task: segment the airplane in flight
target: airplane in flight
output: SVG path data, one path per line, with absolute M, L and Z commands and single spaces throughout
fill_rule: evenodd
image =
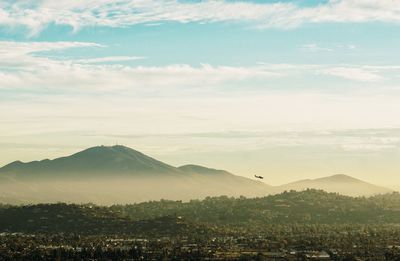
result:
M 262 179 L 265 177 L 261 176 L 254 175 L 255 178 Z

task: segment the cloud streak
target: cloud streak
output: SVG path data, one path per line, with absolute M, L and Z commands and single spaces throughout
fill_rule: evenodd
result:
M 226 22 L 242 22 L 249 23 L 259 28 L 294 28 L 306 23 L 358 23 L 373 22 L 400 23 L 400 2 L 388 0 L 369 0 L 365 1 L 351 0 L 331 0 L 324 4 L 308 7 L 304 7 L 285 2 L 271 3 L 254 3 L 243 1 L 214 1 L 186 2 L 174 0 L 120 0 L 116 1 L 104 0 L 62 1 L 50 0 L 42 0 L 35 3 L 23 1 L 7 1 L 0 4 L 0 25 L 7 26 L 23 26 L 28 28 L 31 36 L 36 35 L 50 24 L 71 26 L 75 32 L 83 27 L 101 26 L 106 27 L 122 27 L 140 24 L 157 24 L 167 22 L 187 23 L 192 22 L 203 23 Z
M 279 84 L 278 79 L 283 80 L 298 75 L 307 75 L 308 78 L 315 79 L 324 75 L 337 78 L 342 81 L 373 83 L 386 80 L 400 70 L 400 66 L 392 65 L 386 66 L 333 64 L 329 65 L 307 64 L 272 64 L 260 62 L 252 66 L 232 66 L 201 64 L 197 66 L 182 64 L 173 64 L 161 66 L 151 66 L 133 65 L 125 62 L 139 61 L 148 58 L 137 56 L 110 56 L 80 59 L 54 56 L 48 56 L 53 51 L 58 51 L 73 48 L 107 48 L 97 43 L 83 42 L 22 42 L 0 41 L 0 89 L 41 91 L 42 90 L 105 92 L 120 90 L 143 91 L 155 92 L 158 88 L 181 89 L 203 88 L 203 89 L 226 86 L 231 87 L 240 83 L 249 83 L 244 86 L 251 88 L 255 87 L 266 88 L 272 82 Z M 318 88 L 323 89 L 323 85 Z
M 142 57 L 130 56 L 113 56 L 84 59 L 60 59 L 47 57 L 41 53 L 69 48 L 88 47 L 95 48 L 103 46 L 94 43 L 76 42 L 32 42 L 28 43 L 14 42 L 0 42 L 0 89 L 24 89 L 39 90 L 43 89 L 72 90 L 98 90 L 109 91 L 127 89 L 143 89 L 154 87 L 187 87 L 196 86 L 211 87 L 221 83 L 233 81 L 241 81 L 251 79 L 266 79 L 280 76 L 279 72 L 273 72 L 262 66 L 244 67 L 222 66 L 213 66 L 206 63 L 196 67 L 184 64 L 175 64 L 164 66 L 133 66 L 118 64 L 118 62 L 123 62 L 143 59 Z
M 106 57 L 92 58 L 84 59 L 80 59 L 75 62 L 79 63 L 107 63 L 124 62 L 147 59 L 145 58 L 147 57 L 133 56 L 110 56 Z
M 377 70 L 373 70 L 364 68 L 339 67 L 338 67 L 334 67 L 332 68 L 326 69 L 321 72 L 324 74 L 334 76 L 350 80 L 358 81 L 363 82 L 375 82 L 383 79 L 383 77 L 379 74 Z

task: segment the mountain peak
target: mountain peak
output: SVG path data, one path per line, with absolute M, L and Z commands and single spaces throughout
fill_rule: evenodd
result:
M 343 174 L 336 174 L 331 176 L 314 179 L 303 180 L 287 184 L 280 186 L 281 190 L 295 190 L 299 191 L 310 188 L 311 189 L 320 189 L 324 190 L 328 192 L 334 192 L 349 196 L 368 195 L 381 194 L 391 192 L 390 189 L 374 185 L 356 178 Z
M 121 145 L 105 146 L 107 145 L 99 145 L 101 146 L 96 146 L 88 148 L 77 153 L 88 152 L 108 152 L 106 151 L 122 152 L 132 151 L 139 152 L 131 148 Z
M 348 175 L 342 174 L 335 174 L 330 176 L 316 179 L 313 181 L 322 181 L 322 180 L 326 181 L 328 180 L 334 182 L 364 182 L 360 180 L 355 178 Z
M 141 201 L 166 199 L 177 200 L 185 200 L 223 195 L 234 196 L 263 196 L 273 190 L 266 184 L 242 177 L 236 176 L 225 171 L 194 165 L 187 165 L 177 168 L 159 161 L 131 148 L 122 145 L 108 146 L 103 145 L 89 148 L 68 156 L 50 160 L 34 161 L 25 163 L 19 162 L 12 163 L 10 168 L 0 168 L 0 186 L 1 195 L 15 195 L 16 188 L 20 192 L 16 200 L 42 201 L 99 202 L 103 204 L 130 203 Z
M 12 162 L 8 164 L 1 168 L 1 170 L 6 171 L 11 170 L 15 168 L 17 168 L 25 163 L 21 162 L 23 161 L 18 160 L 13 162 Z
M 113 174 L 139 174 L 152 173 L 156 174 L 169 173 L 181 173 L 178 169 L 148 156 L 140 152 L 125 146 L 120 145 L 110 146 L 106 146 L 102 145 L 89 148 L 69 156 L 58 158 L 51 160 L 36 161 L 24 163 L 20 162 L 14 162 L 0 169 L 3 172 L 11 172 L 24 175 L 35 174 L 55 177 L 57 174 L 68 175 L 90 175 L 102 173 Z

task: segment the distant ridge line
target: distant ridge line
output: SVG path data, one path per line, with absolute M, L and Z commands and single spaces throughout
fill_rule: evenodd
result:
M 54 195 L 54 200 L 64 201 L 68 199 L 74 202 L 78 200 L 115 203 L 144 201 L 145 200 L 170 199 L 187 200 L 221 195 L 234 196 L 258 197 L 293 190 L 318 189 L 350 196 L 365 196 L 389 193 L 393 190 L 371 184 L 344 174 L 337 174 L 321 178 L 301 180 L 278 186 L 272 186 L 260 181 L 233 174 L 225 170 L 215 169 L 193 164 L 189 164 L 177 167 L 165 163 L 126 146 L 120 145 L 106 146 L 102 145 L 88 148 L 70 155 L 50 160 L 49 159 L 27 162 L 15 161 L 0 168 L 0 203 L 2 198 L 16 197 L 18 201 L 34 200 L 34 202 L 42 202 L 42 199 Z M 81 182 L 86 182 L 84 187 Z

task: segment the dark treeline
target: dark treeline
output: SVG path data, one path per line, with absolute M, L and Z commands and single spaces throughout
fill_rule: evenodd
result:
M 147 227 L 154 228 L 160 218 L 165 218 L 174 222 L 179 219 L 185 221 L 189 225 L 225 228 L 233 227 L 247 229 L 256 229 L 269 224 L 400 224 L 400 193 L 394 193 L 366 198 L 362 197 L 354 198 L 317 190 L 308 190 L 300 192 L 292 191 L 260 198 L 231 198 L 223 196 L 185 202 L 164 200 L 128 205 L 117 205 L 109 207 L 86 204 L 82 205 L 70 204 L 45 204 L 21 206 L 14 206 L 4 205 L 0 206 L 0 231 L 15 232 L 38 232 L 55 231 L 105 233 L 109 231 L 116 232 L 136 232 Z
M 316 190 L 307 190 L 300 192 L 293 191 L 261 198 L 241 198 L 217 197 L 187 202 L 163 200 L 130 205 L 98 206 L 91 204 L 44 204 L 21 206 L 0 205 L 0 260 L 190 260 L 346 260 L 400 260 L 400 194 L 396 193 L 365 198 L 354 198 Z
M 367 198 L 363 197 L 352 197 L 344 196 L 334 193 L 329 193 L 319 190 L 307 190 L 300 192 L 292 191 L 260 198 L 232 198 L 223 196 L 219 197 L 207 198 L 203 200 L 193 200 L 189 202 L 173 201 L 158 201 L 111 207 L 112 210 L 122 213 L 135 220 L 140 220 L 170 215 L 178 215 L 193 221 L 221 225 L 229 225 L 255 227 L 265 224 L 284 224 L 291 223 L 314 224 L 344 224 L 348 223 L 367 224 L 400 223 L 400 193 L 395 193 L 375 196 Z

